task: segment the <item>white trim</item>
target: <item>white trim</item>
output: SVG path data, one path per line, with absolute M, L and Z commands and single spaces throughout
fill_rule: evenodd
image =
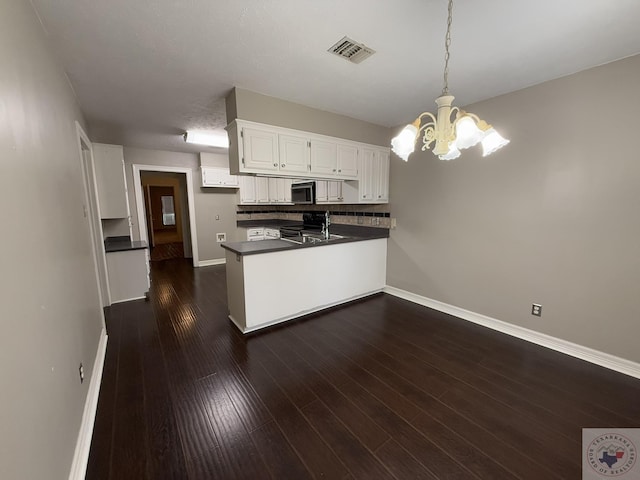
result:
M 586 361 L 633 377 L 640 379 L 640 364 L 632 361 L 548 335 L 486 316 L 394 287 L 387 285 L 384 289 L 385 293 L 416 303 L 492 329 L 533 343 Z
M 117 300 L 112 302 L 112 306 L 114 304 L 132 301 L 137 300 L 145 299 L 148 297 L 144 296 L 137 296 L 139 297 L 134 297 L 130 298 Z
M 226 264 L 226 258 L 217 258 L 219 259 L 205 260 L 201 261 L 198 263 L 198 267 L 201 267 L 219 265 Z
M 100 214 L 100 207 L 97 195 L 98 190 L 95 172 L 95 164 L 93 155 L 92 144 L 79 122 L 75 121 L 77 141 L 77 145 L 80 158 L 83 175 L 83 184 L 85 189 L 86 199 L 89 203 L 86 207 L 88 216 L 95 272 L 101 309 L 111 304 L 111 295 L 108 278 L 108 272 L 106 260 L 106 253 L 102 242 L 104 236 Z M 86 171 L 87 167 L 84 154 L 83 143 L 87 148 L 89 155 L 90 171 Z M 86 184 L 86 177 L 90 177 L 91 186 Z M 105 326 L 104 314 L 101 313 L 103 326 Z M 92 200 L 95 205 L 95 213 L 91 207 Z
M 134 189 L 140 239 L 148 242 L 148 237 L 145 219 L 143 195 L 141 185 L 141 171 L 154 171 L 159 172 L 182 173 L 186 174 L 186 181 L 190 227 L 193 267 L 199 266 L 195 211 L 195 201 L 193 185 L 193 174 L 192 169 L 183 167 L 151 165 L 132 164 Z
M 84 480 L 88 461 L 96 413 L 105 358 L 108 338 L 106 334 L 106 330 L 102 329 L 86 399 L 83 414 L 82 421 L 77 440 L 72 464 L 69 476 L 69 480 Z

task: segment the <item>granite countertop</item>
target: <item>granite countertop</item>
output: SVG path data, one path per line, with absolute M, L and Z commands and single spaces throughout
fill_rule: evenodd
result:
M 132 241 L 129 236 L 118 236 L 116 237 L 107 237 L 104 242 L 105 246 L 105 252 L 108 253 L 124 251 L 144 249 L 148 248 L 147 242 L 143 241 Z
M 248 255 L 306 248 L 313 248 L 332 245 L 389 237 L 389 229 L 358 226 L 352 225 L 332 225 L 330 229 L 331 234 L 345 236 L 344 238 L 321 242 L 300 244 L 280 239 L 226 243 L 221 244 L 222 247 L 238 255 Z M 273 226 L 279 226 L 283 223 L 277 223 Z

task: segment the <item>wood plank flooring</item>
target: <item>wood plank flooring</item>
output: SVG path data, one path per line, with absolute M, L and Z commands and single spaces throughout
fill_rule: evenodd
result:
M 581 478 L 581 429 L 585 427 L 640 427 L 640 381 L 383 294 L 247 336 L 240 334 L 227 318 L 224 265 L 193 269 L 185 259 L 153 262 L 151 300 L 118 304 L 107 309 L 108 347 L 87 473 L 87 480 L 232 479 L 577 479 Z

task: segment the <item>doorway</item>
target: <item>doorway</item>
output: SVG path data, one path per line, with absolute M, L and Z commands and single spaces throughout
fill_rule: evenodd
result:
M 185 220 L 187 213 L 183 205 L 186 191 L 184 174 L 149 172 L 142 172 L 141 179 L 143 190 L 146 216 L 145 220 L 149 237 L 150 255 L 151 261 L 159 261 L 177 258 L 184 258 L 186 252 L 184 241 L 184 230 L 188 230 L 188 226 Z
M 181 221 L 183 246 L 185 259 L 191 257 L 193 266 L 199 266 L 196 226 L 195 219 L 194 179 L 192 168 L 167 166 L 133 164 L 133 181 L 136 204 L 136 215 L 139 231 L 139 238 L 151 244 L 151 234 L 152 230 L 147 212 L 151 209 L 146 203 L 142 178 L 148 176 L 157 178 L 153 183 L 159 186 L 166 186 L 166 183 L 156 184 L 156 180 L 165 183 L 166 179 L 177 178 L 180 183 L 180 205 Z M 174 196 L 174 209 L 176 204 Z

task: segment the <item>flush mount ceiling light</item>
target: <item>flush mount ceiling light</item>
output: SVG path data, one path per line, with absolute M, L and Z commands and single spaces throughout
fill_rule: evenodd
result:
M 424 112 L 411 124 L 407 125 L 392 141 L 392 150 L 405 161 L 414 150 L 416 142 L 421 133 L 423 142 L 422 151 L 430 149 L 431 145 L 436 142 L 432 152 L 442 160 L 451 160 L 460 156 L 460 150 L 468 148 L 482 142 L 483 156 L 487 156 L 510 142 L 504 138 L 490 125 L 476 115 L 452 106 L 454 96 L 448 94 L 448 68 L 450 53 L 452 13 L 453 0 L 449 0 L 447 29 L 445 40 L 445 53 L 444 84 L 442 95 L 435 100 L 438 108 L 437 113 L 437 119 L 431 112 Z
M 229 140 L 227 134 L 211 131 L 188 131 L 183 134 L 184 141 L 188 143 L 215 147 L 228 148 L 229 146 Z

